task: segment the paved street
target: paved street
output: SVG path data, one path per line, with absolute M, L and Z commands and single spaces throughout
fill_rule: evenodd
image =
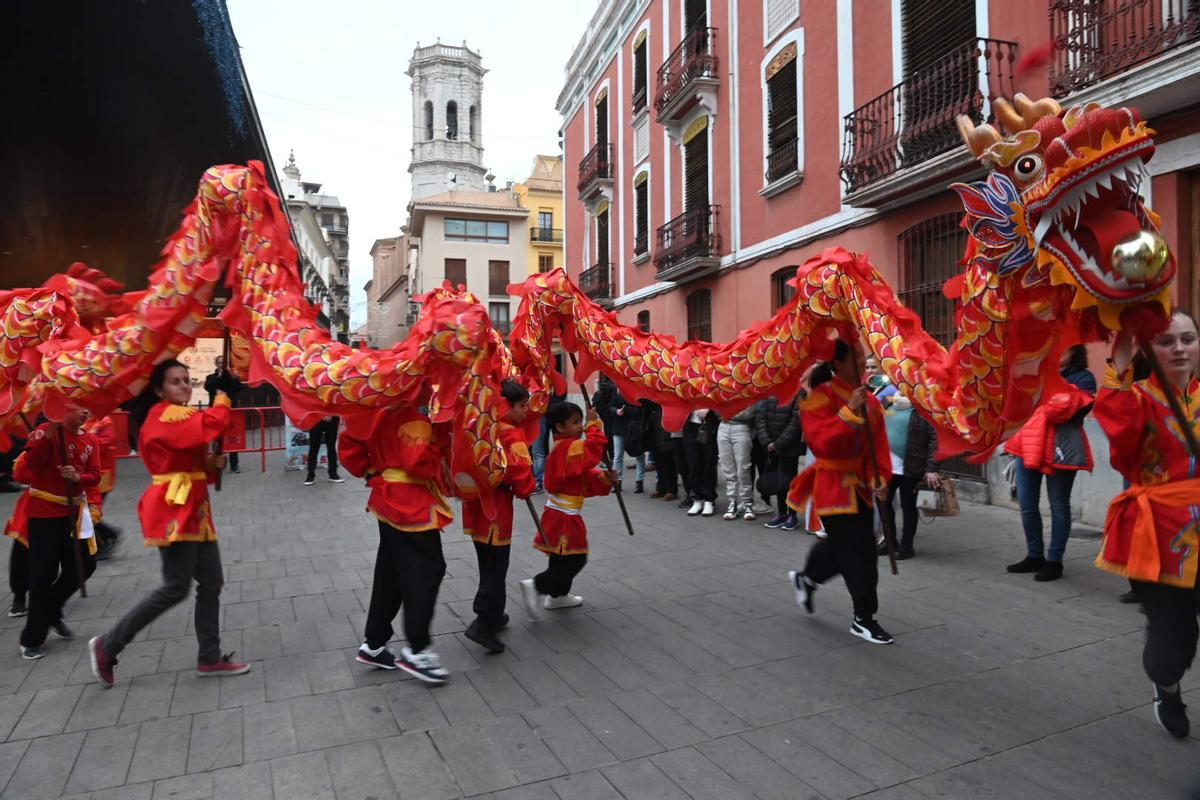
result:
M 190 601 L 157 622 L 121 655 L 117 687 L 106 691 L 92 680 L 83 644 L 159 583 L 157 555 L 142 545 L 132 509 L 146 476 L 139 462 L 125 460 L 108 516 L 129 532 L 119 558 L 100 564 L 87 599 L 72 601 L 68 615 L 80 638 L 68 644 L 52 637 L 42 662 L 22 661 L 16 642 L 21 621 L 0 618 L 0 783 L 3 798 L 56 797 L 155 800 L 489 797 L 498 800 L 721 800 L 823 798 L 1187 798 L 1200 790 L 1200 744 L 1172 740 L 1155 725 L 1140 661 L 1142 615 L 1115 601 L 1123 582 L 1092 568 L 1096 538 L 1072 540 L 1065 580 L 1045 585 L 1003 571 L 1023 553 L 1018 518 L 1012 511 L 967 505 L 961 517 L 922 527 L 917 558 L 881 580 L 881 621 L 898 639 L 893 647 L 874 647 L 848 634 L 849 600 L 840 580 L 820 590 L 812 618 L 797 609 L 784 575 L 813 541 L 806 535 L 766 530 L 760 524 L 689 518 L 673 504 L 627 495 L 638 535 L 626 536 L 613 499 L 588 501 L 593 557 L 576 585 L 586 605 L 530 621 L 518 603 L 515 581 L 542 567 L 544 557 L 530 549 L 531 523 L 520 514 L 510 585 L 508 653 L 491 657 L 463 638 L 476 581 L 474 552 L 456 524 L 444 534 L 448 571 L 435 621 L 435 647 L 453 674 L 448 686 L 431 689 L 395 672 L 369 671 L 352 660 L 365 616 L 377 533 L 360 484 L 301 486 L 302 474 L 280 469 L 231 475 L 214 501 L 227 576 L 223 599 L 224 648 L 254 663 L 247 677 L 197 679 Z M 7 516 L 15 496 L 2 496 L 0 513 Z

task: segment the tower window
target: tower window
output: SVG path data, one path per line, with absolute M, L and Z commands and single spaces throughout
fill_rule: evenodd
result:
M 458 116 L 457 105 L 455 101 L 448 101 L 446 108 L 447 132 L 447 139 L 452 141 L 458 139 Z
M 427 100 L 424 105 L 424 114 L 425 136 L 426 140 L 433 140 L 434 119 L 433 106 L 432 102 Z

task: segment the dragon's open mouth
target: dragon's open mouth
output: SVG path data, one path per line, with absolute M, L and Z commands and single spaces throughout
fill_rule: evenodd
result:
M 1156 293 L 1171 280 L 1175 269 L 1166 269 L 1151 278 L 1141 279 L 1123 275 L 1112 266 L 1113 252 L 1117 245 L 1144 230 L 1154 231 L 1157 227 L 1144 207 L 1137 189 L 1145 177 L 1144 162 L 1153 152 L 1153 142 L 1147 137 L 1136 139 L 1096 159 L 1058 184 L 1043 197 L 1029 204 L 1030 215 L 1038 219 L 1035 230 L 1035 244 L 1062 262 L 1089 293 L 1107 302 L 1123 304 L 1140 301 Z

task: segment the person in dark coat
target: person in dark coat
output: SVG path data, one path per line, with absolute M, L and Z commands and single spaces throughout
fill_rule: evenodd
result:
M 880 514 L 889 516 L 895 531 L 895 496 L 899 494 L 902 511 L 903 527 L 896 555 L 900 561 L 915 556 L 913 544 L 919 521 L 917 502 L 918 488 L 923 482 L 932 488 L 940 486 L 941 480 L 934 457 L 938 446 L 938 437 L 931 423 L 914 410 L 910 399 L 894 392 L 886 419 L 889 442 L 893 456 L 893 477 L 889 483 L 887 497 L 880 504 Z M 879 555 L 886 555 L 888 546 L 884 543 L 879 546 Z
M 613 466 L 619 477 L 624 475 L 625 455 L 634 458 L 636 467 L 634 493 L 643 493 L 646 465 L 644 456 L 642 431 L 641 408 L 639 404 L 628 402 L 612 381 L 603 376 L 601 384 L 593 398 L 593 405 L 602 422 L 605 422 Z
M 649 497 L 663 499 L 669 501 L 678 499 L 679 479 L 676 463 L 673 440 L 662 424 L 662 407 L 652 401 L 644 400 L 642 404 L 643 436 L 643 448 L 653 454 L 657 470 L 655 491 Z
M 767 462 L 763 471 L 779 469 L 788 482 L 797 474 L 799 460 L 807 451 L 802 432 L 798 407 L 799 395 L 790 402 L 782 405 L 774 396 L 767 397 L 757 405 L 752 428 L 755 440 L 766 454 Z M 776 497 L 777 514 L 766 523 L 764 527 L 794 530 L 798 525 L 797 515 L 787 507 L 787 483 L 785 482 Z
M 693 501 L 688 511 L 689 515 L 713 516 L 716 497 L 717 467 L 718 454 L 717 435 L 720 418 L 717 413 L 709 409 L 700 408 L 692 412 L 683 428 L 683 445 L 688 465 L 689 487 Z
M 215 370 L 205 378 L 204 386 L 209 398 L 208 407 L 212 407 L 218 392 L 224 392 L 229 398 L 233 407 L 237 407 L 238 396 L 245 387 L 231 371 L 226 368 L 224 357 L 218 356 L 214 362 Z M 236 473 L 240 472 L 238 452 L 228 452 L 228 461 L 231 472 Z

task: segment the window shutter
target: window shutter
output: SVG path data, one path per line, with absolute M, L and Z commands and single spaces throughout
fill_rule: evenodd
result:
M 597 263 L 601 265 L 607 265 L 609 262 L 609 212 L 606 210 L 597 216 Z
M 645 253 L 648 248 L 648 180 L 644 179 L 635 185 L 635 204 L 636 208 L 635 225 L 635 253 Z
M 948 52 L 957 48 L 976 35 L 975 20 L 975 0 L 903 0 L 902 13 L 902 38 L 904 62 L 904 75 L 906 80 L 921 70 L 934 64 Z
M 766 14 L 766 41 L 771 42 L 785 30 L 787 26 L 799 16 L 799 0 L 766 0 L 767 5 Z
M 606 95 L 598 101 L 595 108 L 596 114 L 596 140 L 597 144 L 608 144 L 608 97 Z
M 768 134 L 769 150 L 774 151 L 781 145 L 795 140 L 797 132 L 797 64 L 793 51 L 793 58 L 778 69 L 767 81 L 768 97 Z
M 703 128 L 685 143 L 684 165 L 685 209 L 692 210 L 709 204 L 708 189 L 708 129 Z

